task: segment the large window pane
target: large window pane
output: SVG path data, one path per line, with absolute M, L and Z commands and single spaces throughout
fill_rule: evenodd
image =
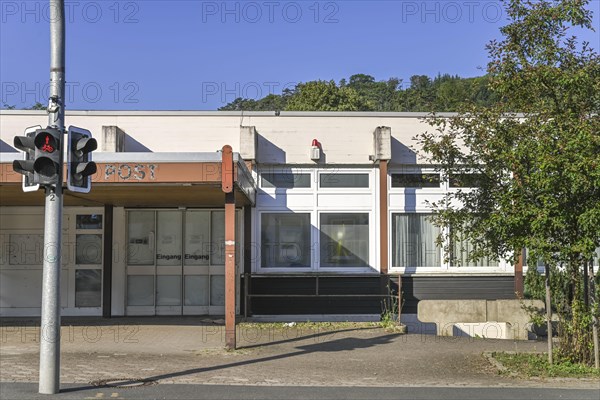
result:
M 189 275 L 184 278 L 185 301 L 183 305 L 190 306 L 208 306 L 209 302 L 209 280 L 208 276 L 193 275 Z
M 310 267 L 310 214 L 306 213 L 290 214 L 292 213 L 263 213 L 261 218 L 261 267 L 266 268 Z
M 185 244 L 184 265 L 208 265 L 210 261 L 210 253 L 211 249 L 210 242 L 210 227 L 211 211 L 188 211 L 186 214 L 185 237 Z
M 319 174 L 320 188 L 369 188 L 369 175 L 366 173 L 346 173 L 329 172 Z
M 77 269 L 75 275 L 75 307 L 101 307 L 101 270 L 99 269 L 85 270 Z
M 80 265 L 93 264 L 102 264 L 102 234 L 76 234 L 76 264 Z
M 459 233 L 458 232 L 457 239 L 452 244 L 450 262 L 452 266 L 467 267 L 495 267 L 499 266 L 499 260 L 487 257 L 474 261 L 469 260 L 468 257 L 475 248 L 473 241 Z
M 154 306 L 154 276 L 144 275 L 129 275 L 127 283 L 127 306 Z
M 154 265 L 154 230 L 155 223 L 154 218 L 155 214 L 154 211 L 130 211 L 128 214 L 128 264 L 133 265 Z
M 182 213 L 179 211 L 157 211 L 157 239 L 156 264 L 162 266 L 166 266 L 181 265 L 182 257 L 181 253 L 182 247 Z
M 352 214 L 330 213 L 322 213 L 321 218 L 320 230 L 321 246 L 320 259 L 321 267 L 365 267 L 369 265 L 369 222 L 368 214 Z
M 439 228 L 434 225 L 428 218 L 428 214 L 392 214 L 392 262 L 394 267 L 437 267 L 441 266 L 441 252 L 439 247 L 435 243 L 439 233 Z
M 181 305 L 181 275 L 174 276 L 158 275 L 156 278 L 157 285 L 156 292 L 156 306 L 177 306 Z
M 213 211 L 211 221 L 211 232 L 210 255 L 210 265 L 225 265 L 225 215 L 224 211 Z
M 311 184 L 310 173 L 297 173 L 285 172 L 283 173 L 265 173 L 261 175 L 261 187 L 266 188 L 285 188 L 289 189 L 294 188 L 310 188 Z

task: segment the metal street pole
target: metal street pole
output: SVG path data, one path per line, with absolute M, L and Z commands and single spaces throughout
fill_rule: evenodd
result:
M 63 192 L 62 184 L 63 180 L 62 167 L 64 140 L 61 140 L 60 150 L 61 154 L 58 181 L 55 188 L 47 186 L 45 196 L 45 212 L 43 268 L 40 347 L 39 393 L 44 394 L 57 394 L 60 389 L 60 341 L 61 309 L 60 292 L 61 248 Z M 49 121 L 48 125 L 64 132 L 65 53 L 65 33 L 64 0 L 50 0 L 50 47 L 51 51 L 50 66 L 50 97 L 48 107 Z

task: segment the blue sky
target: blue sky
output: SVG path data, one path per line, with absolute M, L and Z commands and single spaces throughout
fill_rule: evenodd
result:
M 378 80 L 397 77 L 408 81 L 410 75 L 448 73 L 466 77 L 481 75 L 487 61 L 485 43 L 499 36 L 499 27 L 506 23 L 499 1 L 456 0 L 338 1 L 292 1 L 106 0 L 67 0 L 67 108 L 72 109 L 109 109 L 214 110 L 238 97 L 259 98 L 299 82 L 318 79 L 339 80 L 356 73 L 371 74 Z M 51 13 L 47 0 L 0 0 L 0 59 L 1 103 L 23 107 L 46 101 L 49 70 L 49 21 Z M 600 40 L 597 32 L 581 36 L 598 49 Z M 600 0 L 591 2 L 596 22 L 600 21 Z

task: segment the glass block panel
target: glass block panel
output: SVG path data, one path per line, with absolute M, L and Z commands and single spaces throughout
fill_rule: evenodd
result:
M 127 306 L 154 306 L 154 276 L 140 275 L 128 275 L 127 290 Z
M 102 263 L 102 234 L 76 234 L 76 264 L 81 265 L 98 264 Z
M 157 278 L 156 301 L 156 306 L 177 306 L 181 305 L 181 276 L 176 276 L 158 275 Z
M 77 269 L 75 273 L 75 307 L 101 307 L 101 287 L 102 277 L 100 269 L 95 269 L 87 270 Z
M 369 221 L 368 214 L 364 213 L 357 214 L 343 213 L 323 213 L 321 216 L 320 232 L 321 244 L 321 253 L 320 255 L 321 267 L 367 267 L 369 264 Z
M 84 215 L 76 215 L 76 229 L 102 229 L 102 224 L 103 216 L 100 214 L 88 214 Z
M 184 289 L 185 297 L 184 306 L 208 306 L 209 302 L 209 277 L 207 276 L 187 275 L 184 279 Z
M 225 296 L 225 279 L 223 275 L 214 275 L 210 277 L 210 306 L 224 306 L 225 302 L 224 298 Z
M 369 175 L 365 173 L 346 173 L 329 172 L 319 174 L 320 188 L 369 188 Z
M 261 218 L 261 267 L 266 268 L 310 267 L 311 254 L 310 249 L 310 214 L 306 213 L 262 213 Z
M 168 266 L 181 265 L 182 259 L 182 213 L 179 211 L 158 211 L 157 213 L 156 264 L 162 266 Z
M 154 233 L 155 225 L 155 211 L 130 211 L 128 214 L 128 251 L 127 256 L 129 265 L 154 265 L 154 256 L 155 237 Z
M 9 234 L 9 244 L 7 248 L 2 250 L 7 252 L 8 255 L 9 265 L 43 265 L 43 252 L 44 244 L 43 235 L 39 234 Z
M 210 227 L 211 211 L 186 211 L 185 238 L 185 244 L 184 265 L 208 265 L 210 262 L 211 244 L 210 239 Z

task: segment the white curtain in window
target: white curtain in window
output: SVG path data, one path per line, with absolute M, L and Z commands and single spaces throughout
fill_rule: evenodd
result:
M 451 265 L 463 267 L 495 267 L 499 266 L 499 260 L 487 257 L 473 261 L 468 259 L 469 254 L 474 250 L 474 243 L 469 239 L 464 237 L 459 233 L 457 239 L 452 246 L 452 250 Z
M 435 243 L 440 231 L 432 222 L 428 220 L 428 214 L 393 214 L 392 222 L 393 224 L 392 232 L 393 250 L 393 265 L 397 267 L 437 267 L 441 266 L 441 250 Z

